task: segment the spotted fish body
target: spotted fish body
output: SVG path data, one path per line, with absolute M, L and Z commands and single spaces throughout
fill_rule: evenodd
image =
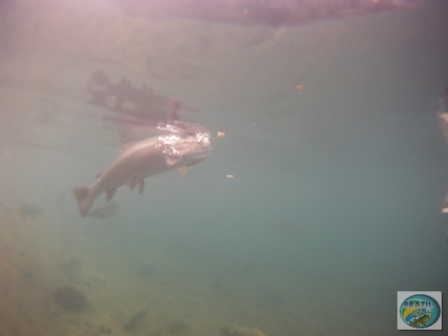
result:
M 106 191 L 108 201 L 110 201 L 118 188 L 126 184 L 133 190 L 137 186 L 141 194 L 144 189 L 144 178 L 163 173 L 176 168 L 183 168 L 198 163 L 208 156 L 211 149 L 211 134 L 198 124 L 189 124 L 184 122 L 180 125 L 167 125 L 163 131 L 169 131 L 163 135 L 149 138 L 127 145 L 110 165 L 101 173 L 96 181 L 89 186 L 79 186 L 72 189 L 77 200 L 80 213 L 83 217 L 88 214 L 97 196 Z
M 427 312 L 421 316 L 410 321 L 409 324 L 411 326 L 417 328 L 423 325 L 424 327 L 431 318 L 431 312 Z

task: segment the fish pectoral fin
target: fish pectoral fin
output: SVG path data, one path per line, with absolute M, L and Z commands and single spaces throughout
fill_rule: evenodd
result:
M 132 179 L 129 179 L 128 183 L 127 183 L 130 189 L 130 190 L 134 190 L 137 185 L 138 176 L 137 178 L 137 176 L 133 176 L 133 177 L 130 178 Z
M 144 180 L 143 178 L 138 178 L 138 189 L 140 194 L 142 194 L 142 193 L 144 190 L 145 185 Z
M 182 166 L 178 168 L 178 169 L 181 174 L 181 175 L 185 176 L 187 172 L 187 168 L 186 166 Z
M 106 199 L 107 201 L 111 201 L 117 189 L 115 188 L 111 188 L 106 190 Z
M 144 188 L 144 179 L 138 176 L 133 176 L 127 183 L 130 189 L 133 190 L 134 190 L 137 186 L 140 194 L 143 192 Z
M 166 157 L 166 164 L 171 167 L 177 164 L 178 160 L 179 161 L 177 157 L 168 155 Z

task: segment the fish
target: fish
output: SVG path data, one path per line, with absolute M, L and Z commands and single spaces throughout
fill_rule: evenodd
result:
M 194 165 L 207 157 L 211 150 L 211 134 L 201 125 L 194 123 L 173 121 L 172 124 L 163 126 L 165 133 L 159 136 L 154 136 L 126 145 L 119 154 L 98 177 L 96 181 L 89 185 L 75 186 L 72 190 L 78 203 L 78 208 L 82 218 L 88 215 L 97 196 L 105 192 L 107 201 L 111 200 L 119 187 L 127 184 L 131 190 L 138 188 L 140 195 L 145 189 L 144 179 L 148 177 L 166 172 L 177 168 L 184 172 L 187 166 Z
M 413 319 L 409 321 L 409 326 L 417 328 L 421 326 L 421 325 L 425 326 L 428 321 L 430 320 L 432 315 L 430 311 L 428 311 L 419 316 L 414 317 Z
M 19 206 L 18 213 L 21 217 L 25 218 L 30 217 L 34 219 L 36 217 L 42 214 L 43 212 L 44 211 L 40 208 L 31 204 L 23 203 Z

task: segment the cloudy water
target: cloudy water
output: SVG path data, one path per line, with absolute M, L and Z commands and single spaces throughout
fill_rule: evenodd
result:
M 0 5 L 0 336 L 100 335 L 205 336 L 397 335 L 397 291 L 448 291 L 447 255 L 448 216 L 441 211 L 448 188 L 448 153 L 443 134 L 443 115 L 448 112 L 448 7 L 444 1 L 239 1 L 124 1 L 120 0 L 64 1 L 3 0 Z

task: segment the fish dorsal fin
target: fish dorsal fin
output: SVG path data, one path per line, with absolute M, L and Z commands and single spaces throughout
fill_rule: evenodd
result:
M 168 105 L 167 114 L 167 118 L 168 120 L 172 120 L 174 121 L 179 120 L 179 116 L 178 113 L 181 106 L 181 104 L 178 99 L 173 98 L 169 101 Z

